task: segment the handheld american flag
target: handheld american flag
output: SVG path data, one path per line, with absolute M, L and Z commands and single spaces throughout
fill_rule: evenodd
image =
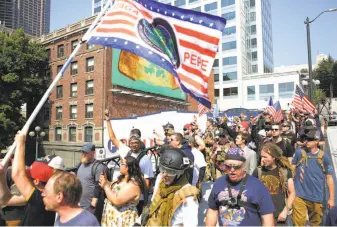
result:
M 282 109 L 279 101 L 278 101 L 270 108 L 268 108 L 268 110 L 269 114 L 273 117 L 274 121 L 275 122 L 277 123 L 284 119 Z
M 200 103 L 198 103 L 198 114 L 200 118 L 203 114 L 204 114 L 210 111 L 209 110 L 209 109 Z
M 150 0 L 118 0 L 106 14 L 98 25 L 93 31 L 88 41 L 91 44 L 98 44 L 128 51 L 146 59 L 166 70 L 174 76 L 183 91 L 210 109 L 211 104 L 208 98 L 208 81 L 218 46 L 226 21 L 222 18 L 194 11 L 182 9 Z
M 304 93 L 298 85 L 296 85 L 295 96 L 294 95 L 293 106 L 297 109 L 298 109 L 303 112 L 308 112 L 313 113 L 315 108 L 316 108 L 314 104 L 306 97 Z
M 267 107 L 264 109 L 268 112 L 272 111 L 273 105 L 273 100 L 271 95 L 268 102 L 268 107 Z

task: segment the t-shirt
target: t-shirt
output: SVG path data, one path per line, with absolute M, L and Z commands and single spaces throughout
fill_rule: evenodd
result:
M 25 208 L 25 213 L 23 217 L 23 219 L 21 223 L 21 226 L 52 226 L 54 225 L 55 217 L 55 212 L 45 210 L 45 206 L 43 202 L 42 193 L 38 190 L 34 188 L 31 195 L 28 199 Z
M 192 152 L 194 157 L 194 161 L 193 176 L 192 185 L 195 186 L 196 186 L 199 176 L 199 174 L 200 168 L 208 166 L 203 155 L 198 149 L 194 148 L 192 148 Z
M 247 146 L 245 146 L 243 150 L 244 152 L 244 156 L 246 159 L 246 170 L 248 174 L 252 174 L 255 169 L 257 165 L 257 157 L 256 152 L 252 150 Z
M 82 185 L 82 195 L 80 201 L 80 206 L 85 209 L 89 208 L 91 204 L 92 200 L 94 196 L 94 191 L 96 187 L 99 187 L 98 184 L 100 174 L 104 171 L 104 166 L 100 164 L 94 166 L 97 166 L 96 172 L 94 177 L 92 173 L 92 168 L 94 164 L 94 162 L 92 162 L 88 164 L 81 164 L 77 172 L 77 175 Z
M 250 206 L 244 206 L 239 209 L 235 209 L 229 208 L 218 203 L 222 201 L 227 201 L 230 199 L 227 186 L 228 182 L 228 177 L 224 176 L 216 180 L 213 186 L 208 202 L 209 208 L 218 211 L 218 216 L 219 226 L 262 226 L 261 217 L 263 215 L 270 214 L 274 212 L 274 207 L 272 199 L 268 190 L 261 182 L 261 181 L 254 177 L 249 175 L 247 175 L 246 185 L 241 195 L 241 201 L 250 204 Z M 235 183 L 230 183 L 231 192 L 233 196 L 237 196 L 240 190 L 241 186 L 241 182 Z
M 318 162 L 317 158 L 307 158 L 307 167 L 305 162 L 302 162 L 296 169 L 294 181 L 295 188 L 296 192 L 296 196 L 304 199 L 309 201 L 321 203 L 323 202 L 323 197 L 324 193 L 323 190 L 325 183 L 325 178 L 326 178 L 320 165 Z M 324 153 L 322 158 L 326 173 L 327 174 L 331 175 L 333 171 L 333 167 L 332 166 L 331 161 L 327 153 Z M 296 165 L 300 161 L 302 156 L 301 149 L 297 149 L 295 153 L 294 157 L 291 164 Z M 314 154 L 310 152 L 306 152 L 307 156 L 317 157 L 319 152 L 318 151 Z M 299 178 L 303 176 L 303 181 Z
M 72 219 L 65 223 L 61 223 L 60 220 L 60 216 L 57 216 L 56 220 L 55 221 L 55 226 L 100 226 L 96 218 L 93 214 L 86 210 L 83 210 L 83 211 Z
M 266 186 L 269 191 L 271 196 L 272 196 L 273 203 L 275 207 L 274 217 L 278 217 L 278 216 L 283 210 L 285 206 L 285 196 L 281 186 L 280 178 L 279 173 L 279 169 L 277 168 L 270 170 L 263 167 L 262 166 L 261 182 Z M 292 174 L 291 171 L 287 171 L 287 179 L 292 178 Z M 253 173 L 253 174 L 257 179 L 258 177 L 258 171 L 256 168 Z
M 287 133 L 282 133 L 281 136 L 282 138 L 287 139 L 290 141 L 292 146 L 294 146 L 296 142 L 296 138 L 297 139 L 295 134 L 292 132 L 288 132 L 290 133 L 285 134 Z
M 286 140 L 283 139 L 279 142 L 275 144 L 283 151 L 282 155 L 286 157 L 293 157 L 294 152 L 294 148 L 292 147 L 291 143 L 286 141 Z

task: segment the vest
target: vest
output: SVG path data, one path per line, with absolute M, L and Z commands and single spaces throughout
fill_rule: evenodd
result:
M 175 193 L 173 197 L 173 205 L 172 209 L 169 214 L 169 226 L 172 226 L 172 219 L 177 209 L 184 203 L 186 203 L 186 198 L 189 197 L 193 196 L 195 201 L 196 200 L 199 193 L 199 190 L 194 186 L 187 186 L 182 188 Z M 146 226 L 162 226 L 161 219 L 162 214 L 161 205 L 160 200 L 161 202 L 161 198 L 159 190 L 158 190 L 152 202 L 152 204 L 154 204 L 155 209 L 150 213 L 149 214 L 149 218 L 147 222 Z

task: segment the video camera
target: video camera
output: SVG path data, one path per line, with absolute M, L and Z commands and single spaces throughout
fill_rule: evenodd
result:
M 240 209 L 240 203 L 239 205 L 240 198 L 236 197 L 230 197 L 229 199 L 216 202 L 218 203 L 218 206 L 225 206 L 231 209 Z

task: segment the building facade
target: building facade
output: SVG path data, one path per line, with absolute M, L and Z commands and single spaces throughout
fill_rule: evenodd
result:
M 40 36 L 49 33 L 50 27 L 50 14 L 51 0 L 0 0 L 0 22 L 9 28 L 15 29 L 22 28 L 26 34 L 34 36 Z
M 83 44 L 68 68 L 67 68 L 38 117 L 45 122 L 39 124 L 47 134 L 46 141 L 43 142 L 44 149 L 46 154 L 57 154 L 64 158 L 67 166 L 73 166 L 77 164 L 81 154 L 79 151 L 84 142 L 92 142 L 99 148 L 103 146 L 104 118 L 104 110 L 109 109 L 113 118 L 124 118 L 167 110 L 196 111 L 197 107 L 196 102 L 188 97 L 184 100 L 167 97 L 149 92 L 140 91 L 116 85 L 113 85 L 114 77 L 114 73 L 112 69 L 113 59 L 113 49 L 100 46 Z M 37 40 L 44 45 L 49 59 L 49 67 L 46 71 L 46 75 L 52 79 L 54 79 L 93 21 L 96 17 L 92 17 L 41 37 Z M 213 89 L 213 78 L 211 74 L 211 82 L 209 86 Z M 211 91 L 209 94 L 213 100 L 215 96 Z

